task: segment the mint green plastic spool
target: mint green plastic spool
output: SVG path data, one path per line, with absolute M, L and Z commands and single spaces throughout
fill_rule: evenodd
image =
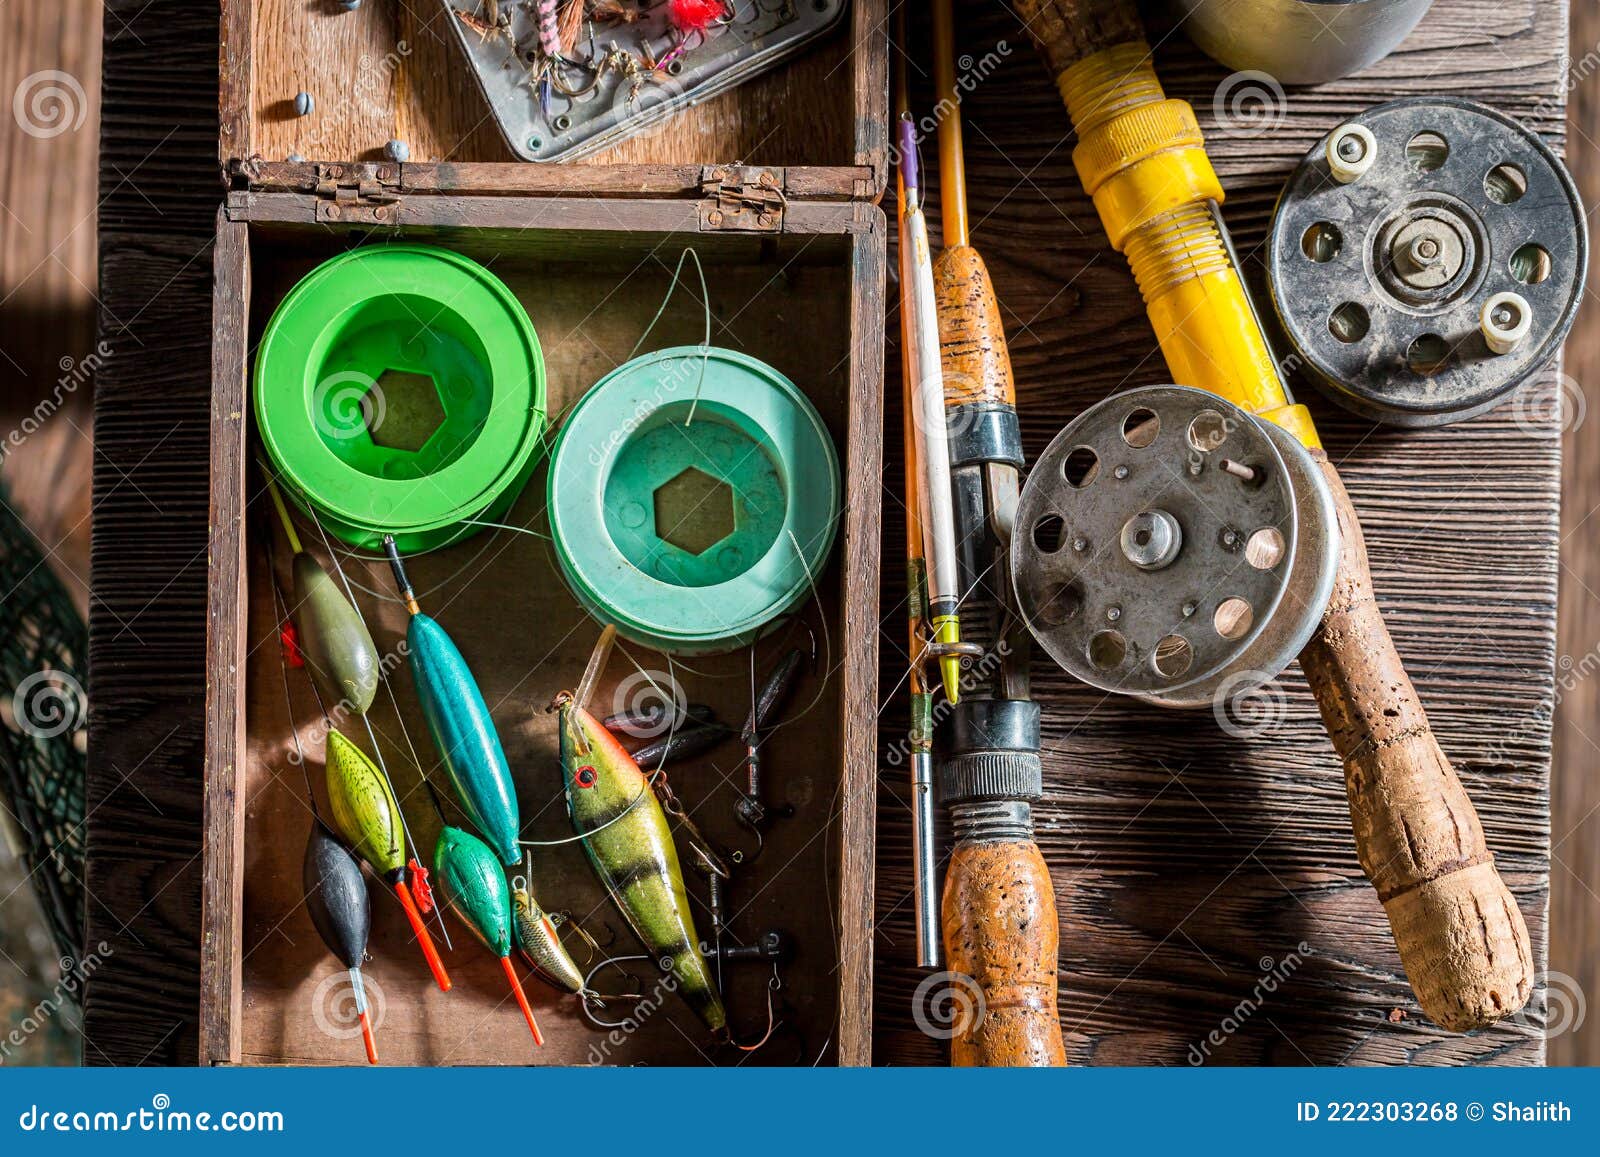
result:
M 414 554 L 461 540 L 480 529 L 463 520 L 496 521 L 511 507 L 537 462 L 545 421 L 545 372 L 537 336 L 521 304 L 503 283 L 480 264 L 449 250 L 423 245 L 371 245 L 324 262 L 289 292 L 266 326 L 255 367 L 253 406 L 267 455 L 296 505 L 313 512 L 328 530 L 356 548 L 377 549 L 385 534 L 394 534 L 401 551 Z
M 830 434 L 811 403 L 785 376 L 758 360 L 723 348 L 675 347 L 628 362 L 598 382 L 567 414 L 552 452 L 547 499 L 556 557 L 572 593 L 591 614 L 641 645 L 680 655 L 719 653 L 747 645 L 806 596 L 812 579 L 820 576 L 836 534 L 842 500 L 838 463 Z

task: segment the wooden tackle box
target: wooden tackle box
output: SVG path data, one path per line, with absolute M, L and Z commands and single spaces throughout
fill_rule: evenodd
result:
M 779 994 L 785 1023 L 759 1063 L 870 1063 L 879 544 L 886 220 L 876 204 L 887 181 L 886 0 L 855 0 L 836 31 L 772 73 L 679 114 L 662 127 L 578 163 L 537 166 L 512 162 L 442 21 L 444 6 L 367 4 L 353 12 L 287 0 L 223 0 L 220 160 L 229 186 L 216 243 L 201 1063 L 359 1063 L 362 1055 L 329 990 L 340 968 L 319 942 L 301 902 L 300 862 L 310 821 L 282 684 L 265 540 L 286 576 L 283 534 L 266 519 L 248 395 L 253 351 L 274 305 L 315 264 L 351 247 L 407 238 L 455 249 L 490 267 L 523 301 L 544 346 L 553 416 L 627 356 L 661 301 L 682 248 L 692 245 L 707 267 L 714 341 L 767 360 L 803 388 L 832 432 L 846 482 L 846 516 L 811 610 L 820 660 L 793 697 L 808 718 L 772 738 L 766 764 L 771 797 L 798 809 L 771 829 L 763 856 L 733 884 L 734 931 L 741 940 L 777 926 L 798 942 Z M 475 669 L 508 752 L 530 840 L 567 836 L 548 700 L 576 681 L 597 633 L 563 586 L 544 539 L 489 531 L 412 563 L 412 579 Z M 672 997 L 635 1031 L 609 1035 L 582 1022 L 573 1000 L 528 982 L 548 1043 L 535 1054 L 495 961 L 452 922 L 451 994 L 434 988 L 397 906 L 374 884 L 370 980 L 383 1011 L 377 1039 L 384 1063 L 701 1063 L 740 1055 L 714 1052 L 686 1007 Z M 538 889 L 547 907 L 572 909 L 615 952 L 635 949 L 576 845 L 534 850 Z M 726 776 L 743 755 L 734 743 L 673 775 L 673 787 L 712 836 L 739 845 Z M 684 685 L 734 722 L 749 708 L 743 655 L 692 661 Z M 404 617 L 381 565 L 355 564 L 349 573 L 381 653 L 403 638 Z M 688 275 L 642 350 L 699 342 L 703 322 L 697 281 Z M 760 1031 L 770 970 L 741 965 L 728 986 L 735 1032 Z M 292 671 L 293 714 L 315 776 L 321 769 L 320 717 L 305 680 Z M 427 759 L 431 747 L 404 667 L 394 680 L 409 734 Z M 509 519 L 541 527 L 545 470 L 539 467 Z M 405 810 L 428 856 L 437 824 L 420 790 Z M 418 785 L 401 745 L 383 748 L 402 796 Z M 297 90 L 316 93 L 317 112 L 299 120 L 285 111 Z M 399 742 L 382 693 L 372 711 L 381 733 Z M 410 145 L 406 164 L 380 159 L 390 138 Z M 616 682 L 632 668 L 615 655 L 607 673 Z M 633 646 L 646 667 L 664 663 Z

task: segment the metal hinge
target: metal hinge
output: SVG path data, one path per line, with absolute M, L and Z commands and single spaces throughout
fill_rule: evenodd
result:
M 318 164 L 315 194 L 317 199 L 316 218 L 322 222 L 391 223 L 397 219 L 400 202 L 398 165 L 385 163 L 356 163 L 352 164 Z
M 786 200 L 783 192 L 784 176 L 782 169 L 734 166 L 715 166 L 702 169 L 701 188 L 704 198 L 699 205 L 699 224 L 702 231 L 731 231 L 777 233 L 783 229 Z

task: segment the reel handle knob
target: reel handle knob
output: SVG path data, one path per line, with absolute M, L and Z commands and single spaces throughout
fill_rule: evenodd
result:
M 1299 656 L 1329 734 L 1343 762 L 1352 822 L 1361 865 L 1383 902 L 1406 971 L 1421 1007 L 1436 1023 L 1454 1032 L 1482 1028 L 1521 1009 L 1533 989 L 1533 965 L 1524 918 L 1496 869 L 1474 806 L 1435 737 L 1373 597 L 1369 564 L 1359 523 L 1338 475 L 1321 451 L 1314 451 L 1336 499 L 1343 557 L 1321 628 Z

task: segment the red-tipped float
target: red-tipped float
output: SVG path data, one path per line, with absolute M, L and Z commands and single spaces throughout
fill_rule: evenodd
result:
M 544 1042 L 543 1037 L 509 956 L 499 958 L 502 966 L 518 1003 L 530 1029 L 536 1046 L 542 1046 Z
M 441 991 L 448 992 L 453 987 L 450 980 L 408 888 L 404 881 L 397 881 L 393 887 L 417 938 L 427 963 Z

